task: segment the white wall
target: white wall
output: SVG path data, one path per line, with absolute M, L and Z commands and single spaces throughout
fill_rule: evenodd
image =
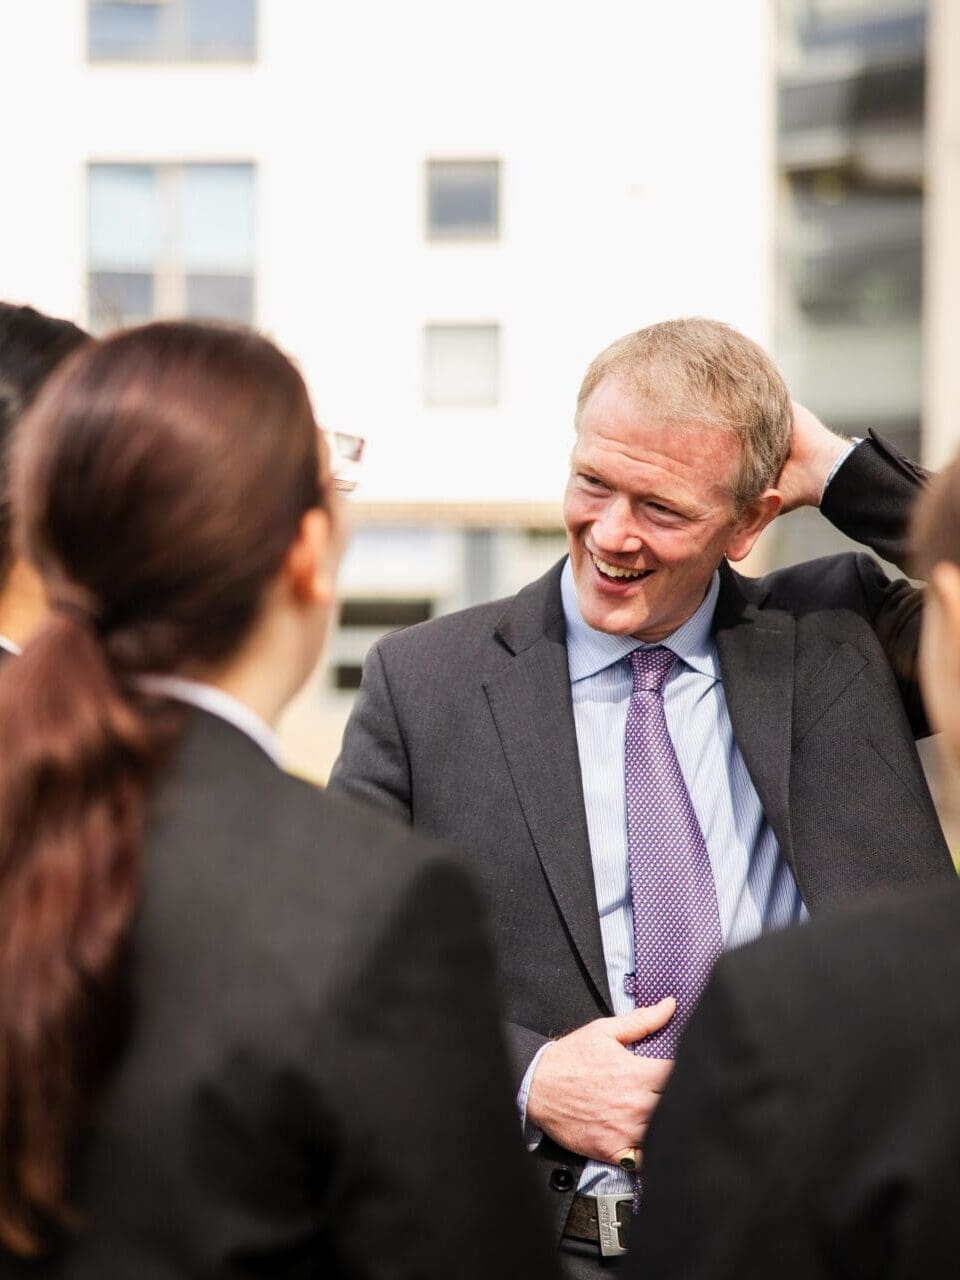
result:
M 770 339 L 773 154 L 770 34 L 765 0 L 575 0 L 414 0 L 401 6 L 390 0 L 261 0 L 260 59 L 254 66 L 90 66 L 85 59 L 85 4 L 78 0 L 4 0 L 0 7 L 0 75 L 5 90 L 4 199 L 0 204 L 0 295 L 81 319 L 85 308 L 85 170 L 89 160 L 253 159 L 259 169 L 257 320 L 302 362 L 325 422 L 369 437 L 362 496 L 368 501 L 550 501 L 563 489 L 573 398 L 585 364 L 609 339 L 655 319 L 698 312 L 730 320 L 763 342 Z M 503 398 L 496 410 L 426 410 L 420 400 L 420 338 L 425 321 L 494 320 L 503 325 Z M 430 155 L 503 159 L 503 238 L 491 246 L 428 245 L 423 239 L 423 161 Z

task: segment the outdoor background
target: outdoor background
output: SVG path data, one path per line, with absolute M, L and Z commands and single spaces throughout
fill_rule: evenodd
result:
M 732 322 L 773 351 L 795 393 L 835 428 L 853 435 L 874 427 L 934 467 L 960 442 L 960 241 L 949 233 L 960 215 L 960 3 L 930 0 L 329 0 L 0 0 L 0 74 L 4 95 L 3 199 L 0 203 L 0 297 L 73 318 L 99 332 L 159 315 L 223 316 L 263 328 L 300 363 L 325 426 L 367 436 L 368 454 L 352 506 L 356 533 L 342 573 L 343 616 L 326 662 L 283 722 L 292 767 L 323 779 L 335 755 L 368 646 L 386 630 L 515 590 L 564 553 L 560 511 L 576 389 L 587 361 L 613 338 L 660 318 L 699 313 Z M 752 557 L 752 571 L 831 551 L 843 542 L 814 512 L 776 522 Z

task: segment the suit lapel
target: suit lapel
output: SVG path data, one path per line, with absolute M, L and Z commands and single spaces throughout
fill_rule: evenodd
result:
M 598 915 L 569 682 L 564 622 L 559 590 L 560 566 L 516 596 L 500 623 L 497 635 L 515 657 L 505 669 L 483 684 L 518 799 L 542 867 L 579 958 L 608 1011 L 611 1007 Z
M 736 740 L 768 820 L 789 863 L 794 865 L 790 832 L 789 799 L 795 654 L 795 623 L 791 615 L 776 609 L 763 610 L 747 597 L 751 583 L 737 576 L 725 563 L 721 568 L 721 585 L 714 626 L 726 701 Z

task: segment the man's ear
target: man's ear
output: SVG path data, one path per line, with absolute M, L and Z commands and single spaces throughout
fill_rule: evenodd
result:
M 783 497 L 777 489 L 769 488 L 748 504 L 735 523 L 726 547 L 725 555 L 728 560 L 736 562 L 744 559 L 752 549 L 756 541 L 762 532 L 780 512 L 783 506 Z
M 282 572 L 294 600 L 303 605 L 329 605 L 334 601 L 335 587 L 336 557 L 332 541 L 333 533 L 329 514 L 324 509 L 310 508 L 302 517 L 297 534 L 288 550 Z

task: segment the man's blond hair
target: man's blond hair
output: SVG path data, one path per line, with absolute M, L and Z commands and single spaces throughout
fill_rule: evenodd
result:
M 609 378 L 617 380 L 639 403 L 680 426 L 713 426 L 731 431 L 740 443 L 741 463 L 732 493 L 738 512 L 776 482 L 791 449 L 792 409 L 787 387 L 769 356 L 755 343 L 729 325 L 709 319 L 694 317 L 665 321 L 624 336 L 605 349 L 589 365 L 578 393 L 576 416 L 577 430 L 585 403 L 597 386 Z

